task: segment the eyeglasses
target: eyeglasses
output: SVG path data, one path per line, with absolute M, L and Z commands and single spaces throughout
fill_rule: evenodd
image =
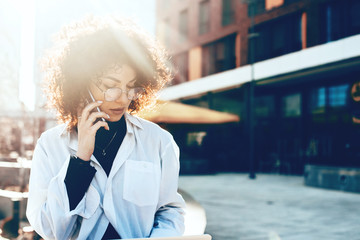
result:
M 116 87 L 112 88 L 109 88 L 106 90 L 101 89 L 94 81 L 94 85 L 104 94 L 104 100 L 107 101 L 112 102 L 110 101 L 115 101 L 120 98 L 123 92 L 127 94 L 128 101 L 129 100 L 135 100 L 139 98 L 145 91 L 145 89 L 141 87 L 139 87 L 131 88 L 130 90 L 126 91 Z

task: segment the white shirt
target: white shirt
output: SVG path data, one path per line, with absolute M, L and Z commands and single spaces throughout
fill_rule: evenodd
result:
M 91 156 L 91 164 L 97 171 L 86 193 L 75 209 L 70 211 L 69 201 L 64 180 L 67 172 L 70 156 L 77 152 L 78 142 L 76 130 L 70 133 L 66 130 L 66 124 L 59 125 L 44 132 L 38 140 L 34 152 L 30 177 L 28 201 L 26 214 L 31 225 L 44 239 L 101 239 L 110 221 L 122 238 L 181 236 L 184 231 L 184 213 L 185 203 L 181 195 L 177 192 L 179 171 L 179 149 L 171 134 L 157 125 L 141 118 L 133 116 L 126 112 L 124 116 L 126 120 L 127 132 L 114 160 L 112 168 L 108 177 L 95 157 Z

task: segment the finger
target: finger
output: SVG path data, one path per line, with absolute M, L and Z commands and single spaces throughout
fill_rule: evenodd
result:
M 101 101 L 96 101 L 98 102 L 93 102 L 89 104 L 84 108 L 82 112 L 82 116 L 80 116 L 84 119 L 87 119 L 91 111 L 95 108 L 100 106 L 103 102 Z
M 99 121 L 91 127 L 91 130 L 95 132 L 101 127 L 103 127 L 107 130 L 109 130 L 109 126 L 107 122 L 101 121 Z
M 80 121 L 82 113 L 82 107 L 79 107 L 77 111 L 77 117 L 79 121 Z
M 97 120 L 95 119 L 102 118 L 109 119 L 110 117 L 109 115 L 104 112 L 92 112 L 89 116 L 88 120 L 91 124 L 92 126 L 92 122 L 93 123 Z

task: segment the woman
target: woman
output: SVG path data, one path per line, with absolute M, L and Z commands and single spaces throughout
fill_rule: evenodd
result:
M 46 90 L 49 98 L 49 105 L 57 110 L 59 120 L 63 123 L 43 133 L 37 142 L 32 163 L 27 210 L 27 216 L 31 225 L 44 239 L 102 239 L 177 236 L 182 235 L 184 230 L 184 200 L 177 192 L 179 168 L 179 149 L 170 133 L 162 129 L 157 125 L 132 114 L 154 102 L 156 94 L 172 76 L 166 64 L 166 54 L 148 35 L 128 21 L 111 17 L 96 18 L 89 17 L 84 20 L 65 27 L 58 35 L 54 49 L 47 54 L 45 69 Z

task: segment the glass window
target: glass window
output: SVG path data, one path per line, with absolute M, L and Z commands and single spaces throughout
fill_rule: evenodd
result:
M 352 0 L 354 1 L 351 1 L 350 10 L 350 15 L 349 13 L 350 21 L 350 34 L 352 35 L 360 33 L 360 1 L 356 0 Z
M 297 94 L 289 95 L 284 97 L 283 100 L 283 113 L 285 117 L 297 117 L 301 115 L 301 94 L 299 93 Z
M 262 96 L 260 97 L 256 97 L 254 101 L 255 107 L 254 112 L 255 110 L 255 116 L 262 118 L 266 118 L 272 116 L 274 112 L 274 97 L 272 96 Z
M 182 42 L 186 41 L 188 37 L 188 10 L 186 9 L 180 12 L 179 21 L 179 41 Z
M 203 46 L 202 57 L 203 62 L 202 67 L 202 75 L 205 76 L 235 68 L 236 66 L 235 47 L 235 43 L 236 35 L 234 34 L 207 45 Z
M 210 1 L 208 0 L 204 1 L 202 1 L 199 6 L 199 33 L 200 35 L 209 32 L 210 26 Z
M 285 0 L 284 3 L 286 4 L 290 4 L 298 1 L 300 0 Z
M 329 106 L 332 107 L 338 107 L 345 106 L 349 90 L 349 86 L 350 85 L 346 84 L 344 85 L 329 87 Z
M 225 57 L 225 49 L 224 42 L 220 42 L 214 46 L 216 46 L 216 61 L 220 62 L 221 60 L 221 62 L 224 61 Z
M 187 135 L 187 146 L 201 146 L 202 144 L 203 139 L 207 134 L 207 133 L 203 131 L 201 132 L 189 132 Z
M 168 47 L 171 47 L 170 42 L 170 28 L 171 30 L 169 23 L 170 25 L 170 23 L 169 19 L 165 19 L 163 22 L 163 40 L 164 44 Z
M 256 15 L 261 13 L 265 12 L 265 0 L 252 0 L 254 1 L 250 1 L 250 3 L 248 5 L 248 16 Z
M 235 18 L 235 14 L 234 9 L 235 11 L 234 1 L 232 0 L 223 0 L 222 3 L 222 25 L 225 26 L 234 23 Z
M 311 113 L 323 113 L 325 112 L 326 100 L 326 89 L 325 87 L 321 87 L 319 88 L 313 89 L 310 94 L 309 108 Z
M 249 63 L 253 53 L 254 55 L 254 61 L 260 61 L 279 56 L 292 52 L 296 51 L 301 50 L 302 46 L 301 33 L 301 14 L 298 13 L 286 16 L 255 26 L 255 33 L 258 33 L 258 37 L 252 38 L 249 43 L 254 45 L 249 50 L 253 49 L 254 53 L 250 51 L 249 56 Z
M 175 69 L 175 76 L 173 80 L 173 85 L 179 84 L 187 81 L 188 79 L 188 66 L 189 62 L 188 61 L 188 52 L 184 52 L 179 54 L 174 57 Z
M 323 4 L 321 8 L 320 18 L 321 24 L 320 23 L 321 42 L 328 42 L 337 40 L 342 38 L 360 33 L 360 0 L 349 0 L 347 1 L 334 1 Z
M 312 90 L 310 94 L 309 108 L 311 113 L 315 114 L 320 113 L 325 113 L 326 106 L 327 107 L 335 108 L 339 107 L 343 107 L 347 105 L 347 100 L 349 97 L 350 92 L 350 88 L 349 84 L 344 84 L 342 85 L 333 86 L 327 87 L 323 87 L 317 88 Z
M 339 2 L 337 3 L 333 3 L 328 5 L 327 4 L 325 8 L 326 14 L 326 42 L 327 42 L 341 38 L 345 35 L 345 29 L 341 26 L 345 25 L 344 20 L 345 22 L 344 13 L 343 15 L 344 9 L 344 5 Z
M 279 22 L 278 24 L 274 24 L 272 28 L 271 36 L 272 38 L 272 54 L 276 56 L 281 55 L 285 52 L 286 46 L 286 40 L 288 40 L 284 37 L 286 33 L 286 23 L 284 22 Z
M 202 76 L 206 76 L 211 74 L 215 72 L 214 68 L 213 59 L 213 58 L 209 56 L 211 56 L 211 52 L 212 48 L 211 45 L 207 45 L 209 46 L 204 46 L 202 50 Z

